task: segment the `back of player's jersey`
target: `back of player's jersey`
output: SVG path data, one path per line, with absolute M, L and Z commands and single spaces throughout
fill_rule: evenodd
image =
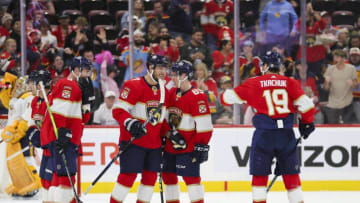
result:
M 299 84 L 293 79 L 284 76 L 272 74 L 265 75 L 249 79 L 242 85 L 234 89 L 237 94 L 241 100 L 246 100 L 249 105 L 256 109 L 258 114 L 263 114 L 267 115 L 272 118 L 282 118 L 287 117 L 289 113 L 294 113 L 295 109 L 294 105 L 294 101 L 304 94 L 304 93 Z

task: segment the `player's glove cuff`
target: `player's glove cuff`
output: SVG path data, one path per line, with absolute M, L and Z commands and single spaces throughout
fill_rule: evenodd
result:
M 173 148 L 176 150 L 182 150 L 186 149 L 187 145 L 186 141 L 185 140 L 181 134 L 176 130 L 171 130 L 170 133 L 169 139 L 173 145 Z

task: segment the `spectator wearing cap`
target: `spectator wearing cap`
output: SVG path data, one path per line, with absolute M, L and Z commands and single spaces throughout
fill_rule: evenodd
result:
M 96 124 L 110 126 L 115 126 L 119 125 L 117 121 L 113 118 L 112 114 L 112 110 L 115 103 L 117 97 L 116 96 L 115 92 L 111 91 L 106 91 L 104 97 L 104 103 L 100 105 L 99 109 L 96 110 L 94 114 L 93 124 Z
M 40 20 L 40 25 L 41 39 L 41 43 L 44 49 L 52 48 L 57 48 L 57 39 L 50 31 L 50 27 L 47 21 L 42 20 L 41 22 Z
M 354 113 L 352 104 L 353 100 L 353 89 L 358 87 L 356 71 L 353 65 L 347 64 L 346 65 L 345 60 L 347 55 L 345 51 L 341 50 L 336 50 L 333 52 L 333 56 L 335 64 L 328 67 L 324 75 L 325 80 L 324 85 L 324 89 L 329 91 L 329 96 L 328 103 L 326 107 L 324 107 L 324 113 L 327 123 L 333 124 L 346 123 L 354 123 Z
M 233 124 L 233 110 L 232 106 L 225 106 L 220 103 L 219 99 L 217 99 L 216 102 L 216 113 L 211 114 L 213 123 L 218 124 Z M 222 76 L 219 81 L 219 95 L 227 89 L 229 89 L 233 88 L 232 79 L 228 76 Z
M 40 31 L 36 29 L 34 29 L 28 32 L 27 46 L 27 59 L 30 65 L 28 72 L 29 73 L 37 69 L 38 65 L 40 65 L 41 54 L 40 50 L 41 42 Z
M 209 106 L 211 114 L 216 113 L 216 106 L 215 102 L 218 96 L 217 86 L 216 81 L 212 78 L 210 77 L 208 69 L 205 63 L 199 63 L 195 65 L 195 78 L 191 83 L 194 88 L 197 88 L 203 90 L 207 96 L 209 104 Z
M 4 49 L 0 54 L 0 75 L 4 75 L 4 72 L 6 72 L 16 67 L 16 43 L 17 43 L 14 39 L 10 38 L 8 38 L 5 42 Z
M 6 39 L 10 34 L 13 17 L 8 13 L 5 13 L 1 19 L 0 34 L 0 47 L 1 49 Z
M 219 47 L 222 40 L 231 40 L 232 44 L 234 44 L 234 18 L 233 13 L 229 13 L 226 18 L 227 18 L 228 25 L 223 26 L 219 29 L 217 39 L 218 39 L 217 43 L 217 47 Z M 246 40 L 251 36 L 251 33 L 245 33 L 243 34 L 239 29 L 239 39 L 240 43 L 241 43 Z
M 113 57 L 110 51 L 104 51 L 100 54 L 99 54 L 95 57 L 96 59 L 96 63 L 101 64 L 100 66 L 101 70 L 100 76 L 101 80 L 101 87 L 103 95 L 105 95 L 106 91 L 114 91 L 117 99 L 119 97 L 119 93 L 120 91 L 117 82 L 116 83 L 115 78 L 117 74 L 117 69 L 114 63 Z
M 136 16 L 136 20 L 141 24 L 138 25 L 138 29 L 143 30 L 144 26 L 145 26 L 146 18 L 144 10 L 144 4 L 143 0 L 135 0 L 134 3 L 134 11 L 133 15 Z M 127 10 L 123 15 L 121 19 L 121 29 L 128 29 L 129 25 L 128 23 L 129 21 L 129 14 Z
M 64 50 L 65 54 L 71 55 L 72 54 L 77 55 L 75 56 L 82 55 L 84 50 L 92 49 L 93 47 L 93 37 L 91 33 L 88 28 L 88 23 L 86 18 L 82 16 L 79 16 L 75 21 L 76 29 L 67 36 L 65 40 Z
M 74 30 L 74 28 L 71 24 L 70 26 L 70 18 L 67 14 L 63 13 L 64 14 L 59 15 L 57 19 L 58 19 L 59 25 L 56 26 L 55 29 L 52 30 L 52 33 L 57 39 L 59 49 L 64 47 L 66 37 Z
M 147 73 L 147 69 L 146 65 L 149 52 L 150 51 L 148 47 L 144 45 L 145 41 L 144 40 L 144 35 L 142 31 L 136 30 L 134 33 L 134 61 L 133 74 L 133 78 L 145 76 Z M 129 61 L 130 63 L 129 56 L 129 49 L 127 46 L 122 53 L 121 58 L 125 65 L 127 66 L 124 77 L 124 81 L 131 79 L 130 74 L 130 70 Z
M 198 29 L 194 29 L 193 33 L 191 37 L 191 41 L 187 44 L 184 46 L 180 48 L 180 59 L 182 60 L 186 60 L 192 62 L 194 66 L 197 63 L 204 62 L 210 70 L 211 68 L 212 70 L 213 61 L 211 57 L 211 53 L 209 49 L 203 41 L 203 34 L 202 30 Z
M 231 77 L 232 78 L 233 77 L 232 73 L 234 58 L 232 43 L 230 40 L 222 40 L 220 43 L 219 50 L 215 50 L 212 54 L 213 62 L 214 67 L 213 65 L 214 70 L 212 74 L 212 76 L 217 82 L 222 76 L 227 75 Z
M 294 37 L 296 33 L 296 28 L 295 24 L 296 24 L 298 18 L 296 13 L 294 9 L 290 3 L 285 0 L 272 0 L 268 3 L 267 3 L 264 9 L 260 15 L 260 29 L 265 37 L 265 43 L 263 47 L 263 52 L 269 50 L 276 44 L 282 44 L 287 52 L 289 52 L 290 44 L 290 37 Z
M 192 19 L 191 6 L 190 1 L 186 0 L 171 0 L 168 9 L 168 15 L 170 16 L 169 29 L 170 33 L 173 38 L 175 38 L 180 35 L 187 42 L 189 42 L 191 38 L 191 35 L 193 31 L 193 26 Z
M 252 41 L 248 40 L 243 43 L 242 51 L 243 49 L 243 54 L 244 55 L 240 56 L 240 77 L 241 81 L 245 81 L 247 78 L 252 77 L 258 75 L 260 75 L 261 71 L 260 70 L 260 65 L 261 61 L 259 57 L 253 55 L 254 44 Z
M 354 66 L 356 71 L 357 79 L 358 83 L 360 80 L 360 49 L 356 47 L 357 48 L 351 48 L 349 54 L 349 60 L 350 64 Z M 354 111 L 358 122 L 360 122 L 360 85 L 359 83 L 357 87 L 353 89 L 353 93 L 354 101 L 353 103 L 354 107 Z

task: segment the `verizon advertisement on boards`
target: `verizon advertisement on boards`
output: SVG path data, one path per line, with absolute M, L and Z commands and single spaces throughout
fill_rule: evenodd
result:
M 314 133 L 306 140 L 299 144 L 301 162 L 302 180 L 360 180 L 359 166 L 360 146 L 360 127 L 318 127 Z M 209 161 L 202 165 L 202 180 L 207 181 L 247 181 L 252 179 L 249 173 L 249 161 L 251 141 L 254 128 L 232 128 L 215 128 L 210 144 L 210 152 Z M 82 182 L 90 182 L 94 179 L 117 152 L 118 148 L 119 128 L 86 128 L 82 139 L 83 145 L 82 172 Z M 119 165 L 118 160 L 102 178 L 99 182 L 115 182 L 119 171 Z M 299 130 L 295 129 L 297 137 Z

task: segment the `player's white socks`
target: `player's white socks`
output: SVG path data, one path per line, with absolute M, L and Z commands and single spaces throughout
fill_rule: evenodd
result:
M 204 199 L 204 188 L 202 184 L 190 184 L 192 185 L 187 185 L 189 197 L 191 202 L 197 202 Z
M 111 197 L 112 198 L 118 202 L 123 202 L 126 197 L 130 189 L 129 187 L 126 187 L 122 185 L 117 182 L 116 182 L 112 192 Z
M 303 197 L 302 193 L 301 186 L 298 187 L 287 191 L 288 195 L 289 203 L 303 203 Z
M 142 202 L 150 202 L 150 200 L 151 200 L 154 188 L 154 186 L 152 186 L 140 184 L 138 188 L 137 195 L 137 199 Z
M 57 187 L 52 186 L 49 188 L 48 197 L 51 202 L 55 202 L 68 203 L 72 201 L 74 199 L 74 195 L 71 188 L 67 188 L 59 186 Z
M 47 202 L 51 201 L 49 197 L 49 191 L 43 188 L 41 188 L 40 192 L 41 190 L 41 198 L 43 202 Z
M 165 185 L 165 193 L 166 201 L 168 202 L 172 202 L 179 201 L 180 197 L 180 188 L 178 184 L 175 184 L 171 185 Z
M 265 186 L 252 186 L 252 194 L 253 202 L 266 202 L 267 195 L 266 188 Z

